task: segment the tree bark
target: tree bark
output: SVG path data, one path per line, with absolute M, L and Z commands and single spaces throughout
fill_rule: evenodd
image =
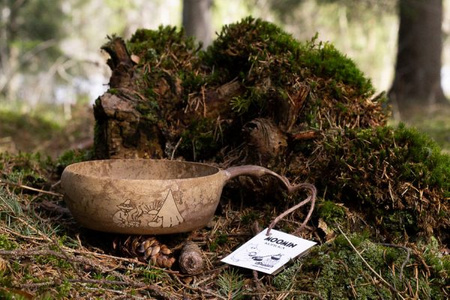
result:
M 187 36 L 194 36 L 198 41 L 202 42 L 204 48 L 210 45 L 212 41 L 211 30 L 211 12 L 212 0 L 183 0 L 183 18 L 182 22 L 186 32 Z
M 95 136 L 94 140 L 95 156 L 102 159 L 111 158 L 134 158 L 138 157 L 151 158 L 163 158 L 162 143 L 162 135 L 157 125 L 147 119 L 139 110 L 139 106 L 146 101 L 137 91 L 136 83 L 139 76 L 135 74 L 134 64 L 126 48 L 124 41 L 120 38 L 114 37 L 102 49 L 108 53 L 110 57 L 107 62 L 112 71 L 109 85 L 111 89 L 96 100 L 94 107 L 94 113 L 96 120 Z
M 443 4 L 442 0 L 399 0 L 399 13 L 400 21 L 398 37 L 398 42 L 397 59 L 395 69 L 395 76 L 393 84 L 389 93 L 390 98 L 394 105 L 397 105 L 399 111 L 402 112 L 414 107 L 419 107 L 423 108 L 436 103 L 447 103 L 441 84 L 441 59 L 443 44 L 442 30 L 443 10 Z

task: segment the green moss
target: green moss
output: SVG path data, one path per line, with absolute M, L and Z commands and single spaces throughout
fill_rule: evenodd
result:
M 355 63 L 336 49 L 333 44 L 327 43 L 317 42 L 317 34 L 311 41 L 302 45 L 302 54 L 300 59 L 302 66 L 311 71 L 315 76 L 331 78 L 336 82 L 340 82 L 355 87 L 360 95 L 372 95 L 375 91 L 370 79 L 366 78 L 361 70 L 357 67 Z M 339 94 L 335 95 L 339 98 L 340 91 L 334 83 L 333 89 Z
M 190 124 L 181 134 L 182 141 L 180 145 L 179 153 L 190 160 L 201 160 L 212 155 L 212 153 L 216 152 L 221 143 L 219 130 L 215 121 L 207 118 L 197 118 L 191 121 Z
M 282 63 L 285 68 L 287 67 L 289 62 L 299 49 L 300 44 L 294 38 L 272 23 L 250 17 L 248 17 L 237 23 L 224 26 L 217 38 L 207 50 L 204 60 L 208 65 L 214 66 L 217 73 L 221 74 L 220 81 L 225 82 L 230 81 L 236 77 L 245 80 L 253 79 L 252 76 L 259 76 L 262 67 L 266 72 L 269 67 Z M 278 78 L 281 68 L 276 68 L 266 74 L 272 78 Z M 291 66 L 295 69 L 295 65 Z
M 275 120 L 282 119 L 285 112 L 280 111 L 280 107 L 285 107 L 298 96 L 299 90 L 305 87 L 309 88 L 311 97 L 307 101 L 299 119 L 310 127 L 317 128 L 321 126 L 326 127 L 345 126 L 353 121 L 356 115 L 360 120 L 361 127 L 370 127 L 366 110 L 373 110 L 370 117 L 377 124 L 385 121 L 380 109 L 375 109 L 382 102 L 369 106 L 366 98 L 373 95 L 374 89 L 371 83 L 358 68 L 353 61 L 342 54 L 329 43 L 318 42 L 316 37 L 305 43 L 301 43 L 272 23 L 249 17 L 237 23 L 225 26 L 216 39 L 203 55 L 203 61 L 213 72 L 209 83 L 214 86 L 235 80 L 239 81 L 243 92 L 229 100 L 233 110 L 247 119 L 258 117 L 268 117 Z M 318 119 L 322 114 L 342 116 L 333 120 L 329 118 L 330 123 Z M 323 113 L 318 110 L 328 110 Z
M 235 24 L 224 26 L 218 37 L 207 51 L 204 60 L 210 65 L 214 65 L 217 71 L 228 78 L 222 80 L 226 81 L 238 77 L 246 81 L 254 79 L 268 70 L 267 74 L 277 87 L 292 80 L 292 76 L 300 76 L 299 72 L 308 72 L 308 76 L 330 78 L 336 82 L 340 82 L 355 87 L 361 95 L 370 95 L 374 93 L 374 89 L 371 83 L 358 68 L 353 61 L 341 53 L 330 43 L 317 42 L 318 36 L 305 43 L 301 43 L 277 26 L 269 22 L 249 17 Z
M 346 214 L 345 209 L 343 206 L 339 205 L 332 201 L 324 200 L 326 201 L 323 201 L 319 202 L 317 209 L 317 213 L 319 217 L 323 219 L 326 223 L 331 225 L 335 223 L 340 223 L 346 218 Z
M 398 294 L 392 291 L 387 285 L 381 283 L 375 284 L 373 280 L 376 276 L 369 269 L 344 237 L 340 235 L 335 240 L 314 248 L 308 255 L 275 277 L 274 284 L 279 290 L 300 290 L 316 293 L 326 299 L 376 299 L 380 298 L 389 299 L 394 297 Z M 366 236 L 361 236 L 357 234 L 352 234 L 348 237 L 361 255 L 376 272 L 386 281 L 397 289 L 404 298 L 414 297 L 415 292 L 407 288 L 417 277 L 419 278 L 417 294 L 420 299 L 445 299 L 445 282 L 449 278 L 448 273 L 439 273 L 439 280 L 428 280 L 436 275 L 421 271 L 416 275 L 416 269 L 425 270 L 425 266 L 420 257 L 411 255 L 407 261 L 407 251 L 400 247 L 382 245 L 369 241 Z M 435 250 L 429 255 L 438 264 L 443 264 L 445 259 Z M 309 296 L 300 295 L 295 299 L 310 299 Z M 427 247 L 423 251 L 427 253 Z
M 292 63 L 300 48 L 299 42 L 274 24 L 258 19 L 248 17 L 240 22 L 225 26 L 217 38 L 204 54 L 204 62 L 213 71 L 211 85 L 218 85 L 238 79 L 244 91 L 238 96 L 231 99 L 231 108 L 239 114 L 244 114 L 248 112 L 253 112 L 252 114 L 268 115 L 272 113 L 271 106 L 288 101 L 287 95 L 293 93 L 292 86 L 294 77 L 299 76 L 300 72 L 300 65 Z
M 168 277 L 168 274 L 163 271 L 165 270 L 157 269 L 156 269 L 150 266 L 143 268 L 139 268 L 138 270 L 143 277 L 145 282 L 149 284 L 153 284 L 162 280 Z
M 176 128 L 180 127 L 178 115 L 174 116 L 172 112 L 185 109 L 190 93 L 196 93 L 205 82 L 205 77 L 200 69 L 199 46 L 192 37 L 187 37 L 182 29 L 170 26 L 161 26 L 156 30 L 138 29 L 126 44 L 129 52 L 139 57 L 139 64 L 135 67 L 136 77 L 137 88 L 144 97 L 139 98 L 136 108 L 150 123 L 146 125 L 156 125 L 160 127 L 168 127 L 175 126 L 170 122 L 178 122 Z M 172 134 L 172 130 L 178 130 L 173 127 L 166 131 Z M 196 147 L 202 148 L 203 144 Z M 198 139 L 195 143 L 200 143 Z
M 57 298 L 63 299 L 68 297 L 69 296 L 70 296 L 71 291 L 73 288 L 72 284 L 67 280 L 64 280 L 61 284 L 60 283 L 56 289 L 57 291 Z
M 433 237 L 429 240 L 431 241 L 426 244 L 421 243 L 419 245 L 424 247 L 423 255 L 425 262 L 430 268 L 431 272 L 433 272 L 436 278 L 443 279 L 450 277 L 450 257 L 447 255 L 442 255 L 441 252 L 440 245 L 437 239 Z
M 16 291 L 12 291 L 5 289 L 0 289 L 0 298 L 6 300 L 23 300 L 27 299 L 25 296 L 21 295 L 19 291 L 15 292 Z M 5 285 L 5 287 L 7 286 L 9 285 Z
M 76 150 L 72 149 L 65 152 L 60 156 L 58 158 L 56 161 L 56 170 L 58 174 L 61 174 L 65 167 L 66 167 L 71 164 L 89 160 L 92 159 L 93 155 L 92 151 L 88 150 Z
M 396 142 L 404 146 L 396 150 L 400 160 L 406 161 L 401 167 L 402 176 L 407 180 L 415 181 L 420 180 L 424 185 L 431 186 L 439 186 L 445 191 L 450 192 L 450 155 L 441 154 L 441 148 L 427 135 L 420 132 L 413 128 L 409 128 L 401 124 L 395 132 L 395 138 Z
M 0 234 L 0 249 L 5 250 L 12 250 L 17 248 L 18 246 L 18 245 L 15 241 L 11 239 L 7 236 L 3 234 Z
M 127 43 L 127 47 L 129 52 L 139 56 L 141 60 L 140 63 L 145 63 L 155 61 L 162 61 L 165 63 L 160 67 L 165 68 L 173 68 L 177 62 L 183 61 L 199 50 L 199 46 L 192 37 L 187 37 L 185 34 L 183 29 L 178 29 L 173 26 L 159 26 L 158 30 L 138 29 Z M 168 58 L 162 60 L 161 57 L 168 54 L 168 51 L 178 55 L 176 60 Z
M 218 247 L 222 246 L 228 242 L 228 234 L 226 233 L 218 233 L 215 238 L 209 245 L 210 252 L 211 251 L 215 251 Z
M 108 93 L 112 94 L 113 95 L 119 95 L 120 93 L 120 91 L 118 89 L 114 88 L 110 88 L 109 90 L 108 88 Z M 96 103 L 98 99 L 97 97 L 96 101 Z
M 34 258 L 37 263 L 43 265 L 49 265 L 57 268 L 63 271 L 66 270 L 66 271 L 72 268 L 71 262 L 66 259 L 65 259 L 51 255 L 47 255 L 45 256 L 37 256 Z
M 243 224 L 244 225 L 248 226 L 252 224 L 255 220 L 258 220 L 259 216 L 259 214 L 254 211 L 250 210 L 252 211 L 249 211 L 244 214 L 242 214 L 241 221 Z
M 327 136 L 324 142 L 324 152 L 318 155 L 323 159 L 320 167 L 321 171 L 317 171 L 317 183 L 320 189 L 327 189 L 327 195 L 331 195 L 344 203 L 347 207 L 356 208 L 366 217 L 369 222 L 373 222 L 389 236 L 402 237 L 405 232 L 410 236 L 424 235 L 426 236 L 437 235 L 444 240 L 448 239 L 450 208 L 449 202 L 445 200 L 450 190 L 450 156 L 442 153 L 437 145 L 429 137 L 401 124 L 398 128 L 386 127 L 380 127 L 373 129 L 347 129 L 340 134 Z
M 139 103 L 136 107 L 136 108 L 142 115 L 145 118 L 152 124 L 156 124 L 158 122 L 159 118 L 158 111 L 160 110 L 159 107 L 158 103 L 149 99 L 148 101 L 141 103 Z

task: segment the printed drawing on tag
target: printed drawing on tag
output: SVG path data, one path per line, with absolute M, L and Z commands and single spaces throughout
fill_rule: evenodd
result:
M 258 248 L 258 244 L 249 244 L 244 251 L 240 251 L 234 254 L 231 258 L 231 260 L 237 263 L 241 262 L 249 262 L 265 267 L 271 268 L 276 265 L 283 255 L 279 253 L 275 254 L 264 255 L 258 254 L 261 252 Z
M 273 268 L 279 261 L 283 255 L 279 253 L 277 254 L 264 255 L 262 256 L 256 255 L 252 257 L 252 260 L 254 260 L 256 265 L 259 265 L 264 267 Z
M 184 220 L 179 211 L 171 191 L 170 189 L 164 201 L 159 200 L 149 204 L 134 204 L 129 200 L 127 200 L 117 206 L 118 210 L 114 213 L 113 218 L 114 223 L 115 223 L 122 227 L 137 227 L 146 222 L 146 225 L 152 227 L 170 227 L 175 226 L 184 221 Z

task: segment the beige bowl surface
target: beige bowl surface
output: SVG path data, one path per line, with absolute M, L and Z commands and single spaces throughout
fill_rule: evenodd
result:
M 223 186 L 230 177 L 228 173 L 212 166 L 197 163 L 161 160 L 139 159 L 115 159 L 82 162 L 70 165 L 63 172 L 61 182 L 64 192 L 67 205 L 75 219 L 82 225 L 88 228 L 101 231 L 131 234 L 166 234 L 191 231 L 204 226 L 211 220 L 218 205 Z

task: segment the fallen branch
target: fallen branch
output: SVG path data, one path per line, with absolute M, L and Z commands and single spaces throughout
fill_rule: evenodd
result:
M 68 279 L 69 282 L 80 283 L 85 283 L 103 285 L 124 285 L 133 287 L 138 288 L 144 288 L 149 290 L 153 292 L 159 296 L 167 299 L 171 298 L 165 293 L 161 290 L 161 288 L 155 285 L 151 285 L 136 281 L 127 281 L 129 282 L 115 280 L 99 279 L 94 279 L 82 278 L 80 279 Z
M 127 262 L 127 263 L 134 264 L 142 266 L 147 266 L 150 264 L 143 262 L 140 261 L 136 258 L 132 258 L 122 257 L 106 254 L 99 253 L 90 251 L 80 250 L 64 247 L 66 252 L 83 255 L 91 255 L 97 257 L 97 258 L 110 259 Z M 152 265 L 151 267 L 154 269 L 157 269 L 169 274 L 180 276 L 180 272 Z

